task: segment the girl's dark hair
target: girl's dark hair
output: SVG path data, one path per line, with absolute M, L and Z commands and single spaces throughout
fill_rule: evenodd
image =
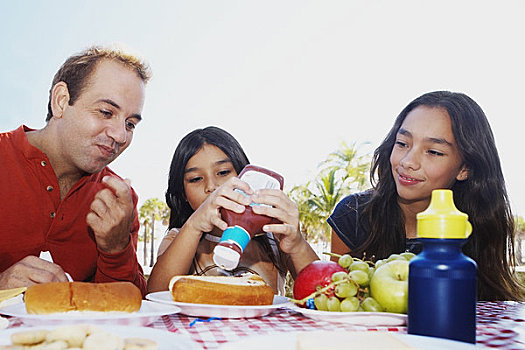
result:
M 404 250 L 406 238 L 403 214 L 398 204 L 396 187 L 391 169 L 390 156 L 396 140 L 397 133 L 407 115 L 418 106 L 440 108 L 446 110 L 450 118 L 454 137 L 458 146 L 458 150 L 468 171 L 468 178 L 463 181 L 457 181 L 452 188 L 456 207 L 469 215 L 469 220 L 473 227 L 473 232 L 462 250 L 478 263 L 478 300 L 497 300 L 522 299 L 520 285 L 513 272 L 515 265 L 515 251 L 514 244 L 515 226 L 509 203 L 499 158 L 491 128 L 482 108 L 473 100 L 464 94 L 445 91 L 437 91 L 424 94 L 407 105 L 397 117 L 393 126 L 380 146 L 375 150 L 371 166 L 370 177 L 374 193 L 362 216 L 371 226 L 371 234 L 367 241 L 357 249 L 357 255 L 366 252 L 367 256 L 375 255 L 379 259 Z
M 168 188 L 165 194 L 166 202 L 171 211 L 169 221 L 168 230 L 174 228 L 181 228 L 194 211 L 186 200 L 184 189 L 184 178 L 186 166 L 189 160 L 206 144 L 212 145 L 218 147 L 230 159 L 237 174 L 249 163 L 247 156 L 239 143 L 233 136 L 223 129 L 214 126 L 210 126 L 202 129 L 196 129 L 188 134 L 181 140 L 176 149 L 173 156 L 170 167 L 168 181 Z M 281 273 L 285 273 L 284 269 L 279 262 L 280 260 L 275 256 L 267 235 L 260 235 L 253 238 L 268 255 L 272 262 Z
M 165 194 L 166 202 L 171 210 L 169 225 L 169 229 L 174 228 L 181 228 L 194 211 L 186 200 L 184 189 L 184 178 L 186 166 L 189 160 L 206 144 L 214 145 L 220 149 L 230 159 L 237 174 L 249 163 L 249 161 L 241 146 L 233 136 L 224 130 L 214 126 L 210 126 L 205 128 L 192 131 L 183 138 L 178 145 L 174 153 L 170 167 L 168 182 L 168 188 Z

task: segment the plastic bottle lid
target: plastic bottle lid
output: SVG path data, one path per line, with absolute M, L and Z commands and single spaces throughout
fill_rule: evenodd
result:
M 218 245 L 214 248 L 214 252 L 213 259 L 214 263 L 221 268 L 227 270 L 231 270 L 235 269 L 238 265 L 240 258 L 240 254 L 234 250 L 230 248 Z
M 458 210 L 455 206 L 453 199 L 453 194 L 451 190 L 445 190 L 441 189 L 432 191 L 431 201 L 429 207 L 424 211 L 417 214 L 417 234 L 419 238 L 466 239 L 472 233 L 472 227 L 468 219 L 468 215 Z

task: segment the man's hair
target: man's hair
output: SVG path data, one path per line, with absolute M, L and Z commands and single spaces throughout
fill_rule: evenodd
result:
M 51 98 L 53 87 L 60 82 L 66 82 L 70 98 L 69 105 L 73 105 L 77 99 L 81 94 L 97 64 L 103 60 L 113 60 L 121 63 L 136 73 L 142 80 L 146 84 L 151 77 L 151 71 L 149 65 L 142 59 L 129 53 L 125 53 L 121 48 L 93 46 L 85 50 L 68 58 L 63 64 L 57 72 L 54 77 L 49 94 L 48 110 L 46 122 L 50 120 L 53 115 L 51 107 Z

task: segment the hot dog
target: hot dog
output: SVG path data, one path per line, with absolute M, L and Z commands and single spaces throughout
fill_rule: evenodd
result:
M 240 277 L 228 276 L 197 276 L 193 275 L 175 276 L 170 280 L 169 289 L 174 301 L 180 302 L 206 304 L 235 305 L 272 305 L 274 294 L 272 288 L 266 284 L 262 278 L 256 275 L 249 274 Z

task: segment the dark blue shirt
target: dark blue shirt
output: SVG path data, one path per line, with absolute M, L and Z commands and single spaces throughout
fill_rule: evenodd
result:
M 339 202 L 333 212 L 327 220 L 328 223 L 341 240 L 348 246 L 350 251 L 352 251 L 364 244 L 370 234 L 370 228 L 369 223 L 364 220 L 360 221 L 360 217 L 366 205 L 370 200 L 373 192 L 369 190 L 364 192 L 352 194 L 346 197 Z M 421 243 L 415 238 L 410 239 L 406 238 L 406 250 L 418 254 L 421 250 Z

